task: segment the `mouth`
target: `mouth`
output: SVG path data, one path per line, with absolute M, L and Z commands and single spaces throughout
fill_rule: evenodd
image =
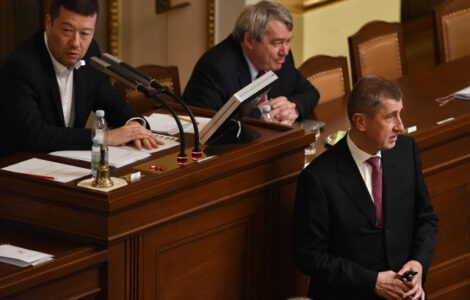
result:
M 71 58 L 77 58 L 79 57 L 79 53 L 75 52 L 67 52 L 67 56 L 69 56 Z

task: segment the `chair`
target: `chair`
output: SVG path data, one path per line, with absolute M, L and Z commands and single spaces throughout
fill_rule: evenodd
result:
M 177 66 L 162 66 L 149 64 L 137 66 L 137 69 L 150 77 L 154 78 L 160 85 L 168 87 L 170 91 L 180 98 L 181 95 L 178 68 Z M 146 98 L 142 93 L 131 89 L 119 82 L 116 82 L 116 87 L 120 93 L 124 96 L 136 112 L 140 114 L 144 114 L 154 109 L 157 104 L 154 100 Z M 162 95 L 162 98 L 169 100 L 166 96 Z
M 317 88 L 320 94 L 319 103 L 323 103 L 343 96 L 349 94 L 350 90 L 350 85 L 347 61 L 346 57 L 342 56 L 335 57 L 324 55 L 318 55 L 307 59 L 299 68 L 299 70 L 308 81 Z
M 436 51 L 436 63 L 444 63 L 470 54 L 470 1 L 466 0 L 447 0 L 433 8 L 434 34 L 435 39 L 434 39 Z
M 376 75 L 383 77 L 390 80 L 398 78 L 407 73 L 406 59 L 405 54 L 403 33 L 402 28 L 400 23 L 391 23 L 380 21 L 371 21 L 363 26 L 357 33 L 348 38 L 353 79 L 354 82 L 365 76 Z

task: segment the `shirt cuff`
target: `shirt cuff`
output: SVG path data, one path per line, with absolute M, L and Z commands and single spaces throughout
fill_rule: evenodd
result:
M 132 121 L 136 121 L 140 123 L 142 126 L 147 127 L 147 122 L 145 118 L 139 117 L 134 117 L 130 119 L 126 122 L 125 126 L 126 125 L 130 122 Z

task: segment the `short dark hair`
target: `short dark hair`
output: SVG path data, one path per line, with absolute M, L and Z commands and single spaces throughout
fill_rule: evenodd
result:
M 363 113 L 371 119 L 381 107 L 384 100 L 389 99 L 400 101 L 403 95 L 399 88 L 393 83 L 379 76 L 368 76 L 360 79 L 355 85 L 349 97 L 347 106 L 349 119 L 352 124 L 352 114 L 359 113 Z
M 241 13 L 236 22 L 234 30 L 232 31 L 232 35 L 236 41 L 243 41 L 245 32 L 249 32 L 254 36 L 257 41 L 261 41 L 262 37 L 266 32 L 270 21 L 274 19 L 284 23 L 290 31 L 292 31 L 293 25 L 292 17 L 285 7 L 278 3 L 270 1 L 261 1 L 253 5 L 247 6 Z
M 58 17 L 60 6 L 62 6 L 68 10 L 84 16 L 93 16 L 96 12 L 97 16 L 99 12 L 99 7 L 98 0 L 52 0 L 49 11 L 49 15 L 51 16 L 51 23 Z

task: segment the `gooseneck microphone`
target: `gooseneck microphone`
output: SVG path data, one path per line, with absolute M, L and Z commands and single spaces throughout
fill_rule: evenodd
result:
M 183 100 L 175 95 L 165 86 L 159 84 L 156 79 L 152 78 L 130 65 L 115 57 L 108 53 L 105 53 L 101 55 L 103 59 L 114 66 L 120 66 L 130 72 L 135 79 L 139 81 L 148 86 L 152 87 L 156 89 L 158 93 L 164 94 L 169 96 L 182 106 L 189 116 L 193 125 L 195 138 L 194 147 L 192 154 L 192 160 L 198 160 L 202 158 L 202 152 L 199 146 L 199 132 L 198 128 L 197 123 L 192 112 Z
M 130 71 L 118 65 L 112 65 L 96 57 L 91 57 L 89 61 L 90 65 L 102 72 L 125 84 L 126 85 L 131 88 L 141 92 L 147 97 L 154 99 L 162 104 L 171 114 L 175 120 L 177 124 L 179 130 L 180 136 L 180 152 L 177 158 L 177 162 L 179 165 L 183 165 L 187 164 L 187 156 L 185 153 L 185 140 L 183 127 L 178 117 L 173 108 L 161 99 L 160 99 L 155 91 L 151 91 L 143 86 L 141 82 L 134 77 Z

